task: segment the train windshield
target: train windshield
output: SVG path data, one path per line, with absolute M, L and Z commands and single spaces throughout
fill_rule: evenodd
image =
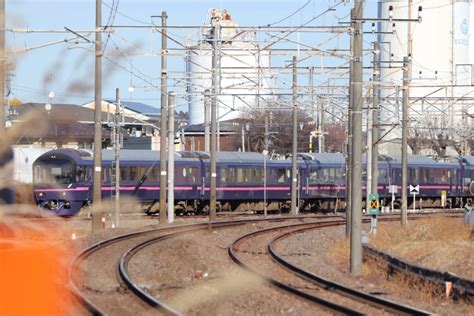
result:
M 52 161 L 44 161 L 39 163 L 34 166 L 34 182 L 37 183 L 67 185 L 75 182 L 75 167 L 73 162 L 69 160 L 61 159 L 56 159 Z

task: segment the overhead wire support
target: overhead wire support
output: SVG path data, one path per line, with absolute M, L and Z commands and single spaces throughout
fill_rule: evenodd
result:
M 291 183 L 291 209 L 290 211 L 292 215 L 298 215 L 299 211 L 297 207 L 297 183 L 298 179 L 297 164 L 297 131 L 298 121 L 297 114 L 298 116 L 297 97 L 297 76 L 296 69 L 297 59 L 294 55 L 292 59 L 293 71 L 293 84 L 292 88 L 293 92 L 292 98 L 293 112 L 293 122 L 292 126 L 293 130 L 292 135 L 292 160 Z
M 409 65 L 411 61 L 408 57 L 404 57 L 403 80 L 403 92 L 402 115 L 402 155 L 401 159 L 402 165 L 402 177 L 401 200 L 401 225 L 405 227 L 407 224 L 407 182 L 408 172 L 407 168 L 408 152 L 408 120 L 409 86 L 410 82 Z
M 380 44 L 377 40 L 374 44 L 374 50 L 373 81 L 373 91 L 372 114 L 372 135 L 371 139 L 372 155 L 372 172 L 371 193 L 378 193 L 378 152 L 379 124 L 380 95 L 380 71 L 378 62 L 380 55 Z
M 96 32 L 95 41 L 95 88 L 94 123 L 94 158 L 93 163 L 94 167 L 93 174 L 93 195 L 94 211 L 92 214 L 92 233 L 96 232 L 100 230 L 102 226 L 102 213 L 100 209 L 102 194 L 102 123 L 101 119 L 102 87 L 102 37 L 102 32 Z M 102 4 L 102 0 L 96 0 L 96 29 L 102 24 L 102 12 L 101 8 Z
M 115 114 L 113 120 L 113 138 L 114 160 L 114 166 L 115 170 L 114 175 L 114 184 L 115 196 L 114 203 L 115 201 L 114 215 L 114 219 L 115 227 L 119 227 L 120 221 L 120 214 L 121 210 L 120 205 L 120 146 L 120 134 L 121 109 L 119 88 L 116 89 Z
M 220 72 L 218 68 L 220 64 L 219 59 L 219 46 L 221 27 L 219 23 L 214 26 L 213 33 L 213 38 L 212 43 L 213 47 L 212 64 L 212 89 L 211 112 L 211 142 L 210 147 L 211 151 L 210 156 L 210 198 L 209 221 L 210 228 L 216 219 L 216 197 L 217 165 L 216 167 L 217 159 L 217 113 L 219 78 Z
M 352 97 L 352 154 L 352 162 L 351 166 L 352 174 L 351 201 L 351 224 L 350 253 L 350 270 L 352 274 L 357 275 L 361 273 L 362 265 L 362 243 L 361 241 L 362 233 L 362 167 L 361 163 L 362 157 L 362 116 L 363 98 L 362 93 L 363 73 L 362 71 L 363 53 L 362 49 L 363 45 L 362 20 L 363 10 L 363 0 L 356 0 L 354 7 L 351 12 L 351 20 L 354 26 L 353 40 L 354 54 L 353 59 L 352 80 L 350 86 Z
M 83 39 L 90 43 L 91 43 L 93 42 L 86 37 L 78 33 L 77 32 L 66 27 L 64 27 L 65 30 L 74 34 L 78 37 Z
M 167 43 L 166 30 L 163 30 L 161 40 L 161 95 L 160 128 L 160 194 L 159 223 L 163 225 L 166 223 L 167 217 L 166 199 L 167 197 L 166 193 L 167 183 L 167 157 L 166 153 L 167 123 L 167 56 Z M 167 15 L 166 11 L 163 11 L 161 16 L 162 22 L 162 26 L 165 27 L 167 22 Z
M 170 91 L 168 94 L 168 223 L 174 222 L 175 203 L 174 192 L 174 185 L 175 181 L 174 176 L 174 162 L 175 146 L 174 141 L 175 137 L 174 124 L 174 117 L 175 99 L 174 92 Z

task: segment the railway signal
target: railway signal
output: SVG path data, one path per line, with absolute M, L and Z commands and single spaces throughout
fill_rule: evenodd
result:
M 379 215 L 379 209 L 380 205 L 379 200 L 379 195 L 376 193 L 371 193 L 369 197 L 369 213 L 371 216 L 371 229 L 370 231 L 375 234 L 376 234 L 377 226 L 377 215 Z
M 409 189 L 411 194 L 413 195 L 413 211 L 417 210 L 416 209 L 416 195 L 419 194 L 419 185 L 413 186 L 414 185 L 410 185 Z

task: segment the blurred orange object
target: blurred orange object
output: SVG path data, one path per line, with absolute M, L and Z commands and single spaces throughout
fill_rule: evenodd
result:
M 6 224 L 0 221 L 0 315 L 69 315 L 72 300 L 67 288 L 67 266 L 71 257 L 61 245 L 57 243 L 54 235 L 58 231 L 47 229 L 38 229 L 12 223 Z M 48 233 L 52 232 L 53 236 Z

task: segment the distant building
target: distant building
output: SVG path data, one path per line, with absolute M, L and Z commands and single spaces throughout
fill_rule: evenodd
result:
M 205 128 L 204 124 L 197 124 L 189 126 L 184 129 L 183 141 L 184 145 L 184 150 L 191 151 L 205 151 Z M 235 143 L 234 138 L 238 129 L 240 125 L 236 124 L 235 121 L 228 121 L 224 122 L 220 122 L 218 136 L 219 134 L 220 150 L 223 151 L 237 151 L 238 149 Z

